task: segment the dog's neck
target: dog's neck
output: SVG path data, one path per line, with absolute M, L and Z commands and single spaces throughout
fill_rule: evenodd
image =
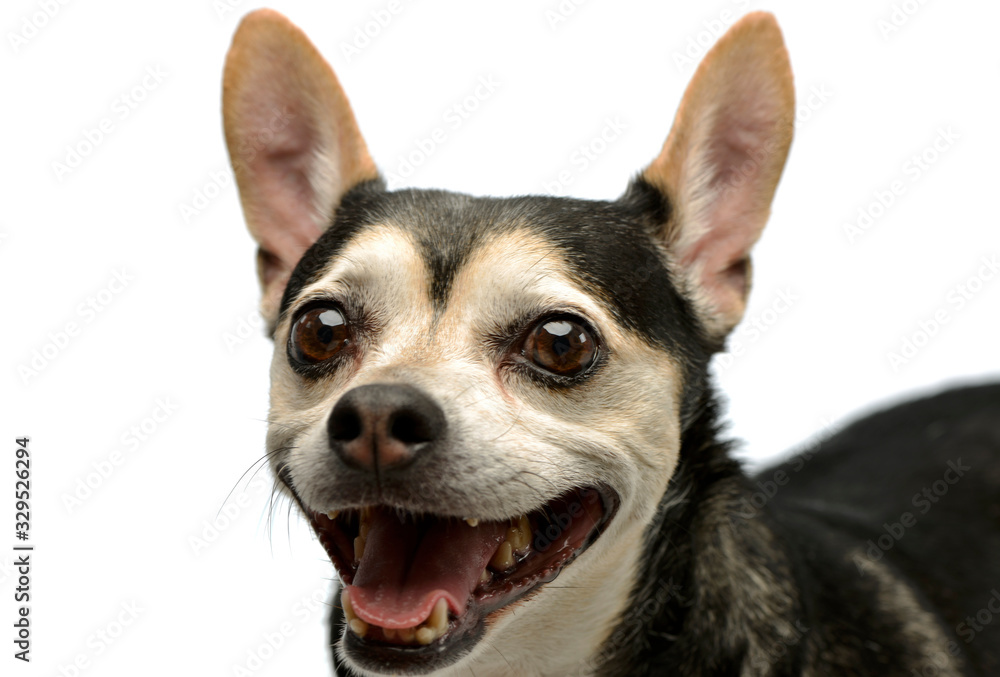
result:
M 742 674 L 741 666 L 774 663 L 774 646 L 784 646 L 782 661 L 790 661 L 799 653 L 802 631 L 799 592 L 794 582 L 789 556 L 779 544 L 768 522 L 761 515 L 747 520 L 739 515 L 741 500 L 751 495 L 749 481 L 740 464 L 729 455 L 729 444 L 720 440 L 717 407 L 710 389 L 703 395 L 698 414 L 684 432 L 679 465 L 661 502 L 656 519 L 646 535 L 646 553 L 629 609 L 597 657 L 598 674 L 613 677 L 644 674 Z

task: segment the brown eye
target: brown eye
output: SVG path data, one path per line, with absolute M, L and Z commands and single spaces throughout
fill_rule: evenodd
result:
M 592 365 L 597 355 L 596 342 L 590 333 L 582 324 L 570 319 L 553 319 L 538 324 L 527 337 L 522 354 L 538 367 L 558 375 L 570 377 L 581 373 Z
M 301 315 L 292 328 L 289 343 L 289 354 L 295 360 L 301 363 L 313 364 L 327 360 L 338 354 L 348 342 L 348 333 L 345 318 L 338 309 L 330 307 L 317 307 Z

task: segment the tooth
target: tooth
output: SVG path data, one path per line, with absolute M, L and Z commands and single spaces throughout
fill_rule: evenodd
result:
M 478 525 L 479 521 L 477 518 L 466 518 L 465 521 L 470 527 L 475 527 Z
M 532 531 L 530 522 L 527 515 L 522 515 L 519 519 L 519 527 L 524 539 L 522 547 L 527 548 L 530 544 L 532 537 Z
M 446 632 L 448 625 L 448 608 L 447 603 L 442 597 L 436 603 L 429 618 L 416 630 L 415 637 L 416 641 L 424 645 L 429 644 Z
M 347 620 L 350 621 L 358 618 L 353 609 L 350 599 L 349 591 L 346 588 L 341 595 L 341 603 Z
M 530 544 L 531 540 L 531 527 L 527 516 L 523 515 L 519 519 L 517 525 L 510 527 L 507 531 L 506 540 L 510 541 L 515 552 L 522 552 L 526 550 Z
M 490 560 L 490 564 L 497 572 L 502 572 L 507 570 L 514 566 L 513 550 L 510 541 L 505 540 Z
M 484 569 L 480 577 L 479 581 L 480 585 L 487 584 L 492 581 L 492 576 L 488 569 Z
M 369 628 L 368 624 L 364 621 L 356 618 L 356 619 L 350 621 L 349 624 L 350 629 L 357 635 L 360 637 L 364 637 L 366 634 Z
M 507 529 L 505 539 L 511 544 L 512 550 L 517 551 L 522 549 L 521 545 L 522 537 L 518 527 L 511 527 Z
M 366 541 L 364 537 L 359 536 L 354 539 L 354 548 L 355 558 L 358 562 L 362 559 L 364 552 Z
M 332 520 L 336 519 L 339 516 L 340 512 L 339 510 L 332 510 L 327 513 L 327 517 Z
M 362 539 L 366 540 L 370 529 L 371 507 L 365 507 L 360 510 L 359 529 L 359 534 Z
M 388 628 L 382 628 L 383 635 L 386 640 L 391 641 L 395 640 L 397 636 L 397 632 L 396 629 Z
M 404 628 L 398 629 L 398 636 L 400 640 L 404 643 L 411 643 L 415 640 L 416 629 L 412 627 L 408 628 Z
M 448 605 L 444 598 L 439 598 L 429 618 L 426 622 L 427 627 L 433 629 L 438 635 L 443 634 L 447 628 L 448 622 Z

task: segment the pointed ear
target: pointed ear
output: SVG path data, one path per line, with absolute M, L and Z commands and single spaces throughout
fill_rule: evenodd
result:
M 298 260 L 328 226 L 341 197 L 355 185 L 378 176 L 348 102 L 331 68 L 301 31 L 279 13 L 261 9 L 246 16 L 237 29 L 225 65 L 223 89 L 223 114 L 226 140 L 248 229 L 259 245 L 258 270 L 263 292 L 261 307 L 265 319 L 273 325 L 286 283 Z
M 669 209 L 668 222 L 662 224 L 658 235 L 667 248 L 682 290 L 688 295 L 711 338 L 720 343 L 742 317 L 750 285 L 749 253 L 764 227 L 792 139 L 794 115 L 794 86 L 787 53 L 776 21 L 769 13 L 752 12 L 735 24 L 706 55 L 687 88 L 670 133 L 660 154 L 640 176 L 665 196 Z

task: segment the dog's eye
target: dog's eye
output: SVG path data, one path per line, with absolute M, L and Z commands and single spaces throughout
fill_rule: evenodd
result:
M 313 364 L 327 360 L 338 354 L 348 342 L 348 332 L 345 318 L 338 309 L 330 307 L 318 307 L 310 310 L 300 316 L 293 326 L 289 341 L 289 354 L 295 360 L 301 363 Z
M 568 318 L 547 320 L 535 326 L 527 337 L 521 353 L 537 366 L 556 375 L 571 377 L 581 373 L 592 365 L 597 355 L 596 341 L 588 330 L 580 323 Z

